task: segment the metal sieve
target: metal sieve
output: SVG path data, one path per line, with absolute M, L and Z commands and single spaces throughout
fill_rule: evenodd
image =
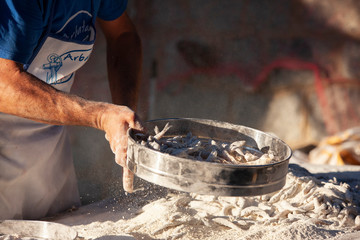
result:
M 145 128 L 149 130 L 149 134 L 154 134 L 153 130 L 156 125 L 161 130 L 167 122 L 172 126 L 165 135 L 170 137 L 179 135 L 184 136 L 189 132 L 198 137 L 230 142 L 241 140 L 246 140 L 246 145 L 258 150 L 267 147 L 275 153 L 279 161 L 266 165 L 242 165 L 226 164 L 193 160 L 174 156 L 151 149 L 138 143 L 135 139 L 135 129 L 129 129 L 128 134 L 128 142 L 127 163 L 130 170 L 137 176 L 149 182 L 165 187 L 181 191 L 210 195 L 223 196 L 252 196 L 270 193 L 279 190 L 285 185 L 288 169 L 288 165 L 292 152 L 289 146 L 278 138 L 258 130 L 243 126 L 229 123 L 211 120 L 190 118 L 172 118 L 168 119 L 153 120 L 145 123 Z

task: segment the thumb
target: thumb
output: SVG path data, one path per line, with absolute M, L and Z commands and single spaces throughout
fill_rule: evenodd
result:
M 137 130 L 142 131 L 144 130 L 143 124 L 139 117 L 136 115 L 135 114 L 135 119 L 132 120 L 134 121 L 129 121 L 129 127 Z

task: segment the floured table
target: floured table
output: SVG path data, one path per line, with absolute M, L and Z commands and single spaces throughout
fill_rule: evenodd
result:
M 75 211 L 62 214 L 49 220 L 70 226 L 77 231 L 79 236 L 89 239 L 112 239 L 116 240 L 125 239 L 239 239 L 343 239 L 355 239 L 360 238 L 360 203 L 360 166 L 344 166 L 340 167 L 306 164 L 296 159 L 297 153 L 290 161 L 286 186 L 281 190 L 272 194 L 254 197 L 217 197 L 176 192 L 151 185 L 150 191 L 140 191 L 119 199 L 109 199 L 82 207 Z

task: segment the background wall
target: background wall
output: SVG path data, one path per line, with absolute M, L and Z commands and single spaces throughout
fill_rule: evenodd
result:
M 230 122 L 251 127 L 276 134 L 294 149 L 317 143 L 322 137 L 356 125 L 360 122 L 359 95 L 360 31 L 360 2 L 355 0 L 330 0 L 326 1 L 304 0 L 190 0 L 129 0 L 128 13 L 136 25 L 142 39 L 144 52 L 143 71 L 143 81 L 138 112 L 143 120 L 171 117 L 205 118 Z M 121 187 L 121 168 L 114 163 L 113 156 L 102 132 L 92 129 L 76 127 L 70 127 L 74 151 L 74 155 L 81 193 L 84 203 L 104 198 L 123 194 Z M 72 91 L 90 99 L 105 101 L 110 101 L 105 62 L 105 41 L 99 30 L 94 51 L 86 66 L 77 72 L 77 79 Z

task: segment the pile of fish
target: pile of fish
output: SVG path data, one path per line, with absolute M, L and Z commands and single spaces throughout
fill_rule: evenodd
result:
M 158 151 L 179 157 L 203 161 L 229 164 L 246 165 L 264 165 L 276 162 L 278 161 L 274 152 L 269 149 L 269 147 L 264 147 L 260 149 L 252 147 L 246 145 L 246 141 L 241 140 L 230 143 L 213 139 L 201 138 L 195 136 L 194 137 L 190 131 L 186 136 L 165 136 L 166 132 L 172 127 L 167 123 L 164 128 L 160 131 L 157 125 L 154 129 L 155 135 L 148 135 L 141 133 L 135 134 L 136 140 L 139 144 Z

